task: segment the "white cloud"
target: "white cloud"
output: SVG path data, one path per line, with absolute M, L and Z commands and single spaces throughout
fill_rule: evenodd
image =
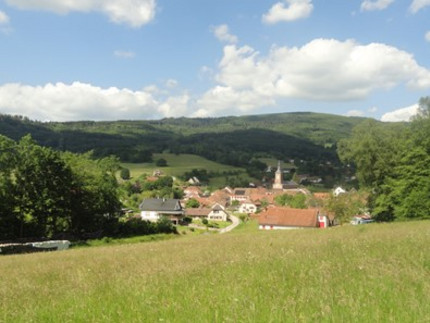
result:
M 146 91 L 135 91 L 113 87 L 105 89 L 88 84 L 75 82 L 69 85 L 62 83 L 51 84 L 51 83 L 41 86 L 32 86 L 17 84 L 7 84 L 0 86 L 0 110 L 2 113 L 15 115 L 24 115 L 30 118 L 43 121 L 47 120 L 58 121 L 98 120 L 139 119 L 163 117 L 159 113 L 160 102 L 154 98 L 152 94 Z
M 5 25 L 9 23 L 10 19 L 3 11 L 0 11 L 0 25 Z
M 178 117 L 187 116 L 189 110 L 190 98 L 188 94 L 182 94 L 184 95 L 174 97 L 170 97 L 163 103 L 159 105 L 158 110 L 163 117 Z
M 232 43 L 232 44 L 237 43 L 238 39 L 237 36 L 230 34 L 229 29 L 229 27 L 225 24 L 217 26 L 216 26 L 212 28 L 215 36 L 216 36 L 217 39 L 223 42 Z
M 130 59 L 130 58 L 134 58 L 136 55 L 133 51 L 129 51 L 118 50 L 114 51 L 114 56 L 121 58 Z
M 378 111 L 378 107 L 375 106 L 370 108 L 369 107 L 368 112 L 372 113 L 376 113 Z
M 412 13 L 416 13 L 422 9 L 428 6 L 430 6 L 430 0 L 414 0 L 410 6 L 409 9 Z
M 255 109 L 262 107 L 272 106 L 275 104 L 275 100 L 268 96 L 263 96 L 251 90 L 238 90 L 225 86 L 217 86 L 206 92 L 197 102 L 198 109 L 194 112 L 193 117 L 203 117 L 225 115 L 245 114 Z
M 223 111 L 232 114 L 236 112 L 250 112 L 254 109 L 275 104 L 278 99 L 287 98 L 334 101 L 366 99 L 372 92 L 390 89 L 398 85 L 406 85 L 411 88 L 422 89 L 430 89 L 430 70 L 418 65 L 411 54 L 393 47 L 378 43 L 362 45 L 352 40 L 342 42 L 334 39 L 316 39 L 301 47 L 273 47 L 267 56 L 263 56 L 252 48 L 247 46 L 239 47 L 232 45 L 225 46 L 223 57 L 219 65 L 219 69 L 215 79 L 218 84 L 206 92 L 197 103 L 199 108 L 197 114 L 206 115 L 216 115 Z
M 351 117 L 360 117 L 364 116 L 364 112 L 360 110 L 350 110 L 344 115 Z
M 278 2 L 271 7 L 268 13 L 264 14 L 262 18 L 262 21 L 269 24 L 274 24 L 282 21 L 286 21 L 288 22 L 300 19 L 309 17 L 313 9 L 313 5 L 311 0 L 285 0 L 285 2 Z
M 430 42 L 430 31 L 428 31 L 425 35 L 425 39 L 429 42 Z
M 384 10 L 385 9 L 395 1 L 393 0 L 378 0 L 374 1 L 368 0 L 366 0 L 361 3 L 361 10 L 364 11 Z
M 53 0 L 6 0 L 6 3 L 16 8 L 28 10 L 44 10 L 53 12 L 59 14 L 65 14 L 76 11 L 79 12 L 90 12 L 94 11 L 101 12 L 109 17 L 110 20 L 115 23 L 124 23 L 132 26 L 133 27 L 140 27 L 148 23 L 154 18 L 156 9 L 156 0 L 69 0 L 65 1 Z
M 381 117 L 381 121 L 386 122 L 395 122 L 406 121 L 410 121 L 411 117 L 415 116 L 418 112 L 418 104 L 417 104 L 403 108 L 398 109 L 391 112 L 386 113 Z

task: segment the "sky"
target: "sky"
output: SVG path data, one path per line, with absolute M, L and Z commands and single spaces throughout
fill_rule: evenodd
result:
M 430 95 L 430 0 L 175 0 L 0 0 L 0 113 L 25 116 L 37 121 L 120 120 L 140 120 L 170 117 L 210 117 L 306 111 L 352 116 L 370 117 L 384 121 L 405 121 L 416 113 L 419 98 Z

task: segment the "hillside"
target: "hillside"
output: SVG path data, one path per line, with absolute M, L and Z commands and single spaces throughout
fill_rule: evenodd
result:
M 173 118 L 151 121 L 123 121 L 101 122 L 84 121 L 80 122 L 54 122 L 44 123 L 31 121 L 25 118 L 0 116 L 0 134 L 17 140 L 29 132 L 38 143 L 58 149 L 79 152 L 93 150 L 98 157 L 114 154 L 120 157 L 123 161 L 136 162 L 149 161 L 152 153 L 166 151 L 197 154 L 212 160 L 232 165 L 242 165 L 255 155 L 283 158 L 297 158 L 311 160 L 320 160 L 337 161 L 334 145 L 339 139 L 350 136 L 352 128 L 365 119 L 313 113 L 283 113 L 263 115 L 235 117 L 207 118 Z
M 88 248 L 49 253 L 1 257 L 0 268 L 2 276 L 0 292 L 0 321 L 9 322 L 246 322 L 427 322 L 430 318 L 430 283 L 428 277 L 430 268 L 429 237 L 430 221 L 388 224 L 374 224 L 363 226 L 345 226 L 327 230 L 257 231 L 252 225 L 225 235 L 212 235 L 188 236 L 168 241 Z

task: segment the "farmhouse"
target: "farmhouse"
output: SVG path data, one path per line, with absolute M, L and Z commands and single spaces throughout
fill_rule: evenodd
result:
M 318 220 L 319 210 L 317 209 L 296 209 L 284 207 L 270 207 L 265 211 L 261 213 L 258 220 L 259 224 L 259 229 L 265 230 L 280 229 L 314 228 L 319 226 Z
M 174 224 L 178 224 L 180 220 L 184 217 L 185 212 L 181 205 L 179 200 L 175 199 L 170 199 L 150 198 L 145 200 L 138 206 L 141 211 L 141 220 L 147 220 L 153 222 L 157 221 L 164 216 L 171 220 Z

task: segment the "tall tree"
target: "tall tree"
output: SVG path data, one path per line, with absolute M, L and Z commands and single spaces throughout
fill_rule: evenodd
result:
M 345 140 L 341 140 L 338 145 L 338 153 L 341 160 L 346 163 L 351 162 L 355 163 L 357 170 L 357 176 L 361 186 L 371 188 L 376 188 L 383 182 L 385 177 L 391 172 L 392 168 L 395 164 L 399 152 L 402 148 L 402 135 L 403 126 L 395 124 L 393 125 L 383 124 L 374 120 L 366 120 L 354 128 L 351 138 Z
M 420 98 L 418 113 L 408 125 L 379 125 L 374 121 L 359 125 L 354 129 L 352 138 L 341 142 L 338 150 L 340 157 L 343 161 L 354 161 L 357 167 L 357 173 L 361 186 L 370 188 L 372 192 L 371 203 L 374 215 L 381 220 L 425 219 L 430 218 L 430 163 L 430 97 Z
M 430 112 L 430 97 L 420 99 L 418 114 L 413 120 L 409 129 L 405 130 L 406 136 L 404 148 L 393 170 L 392 175 L 388 176 L 384 182 L 378 195 L 375 200 L 375 214 L 381 219 L 397 219 L 401 220 L 410 219 L 430 219 Z
M 48 148 L 39 146 L 34 142 L 30 136 L 24 136 L 17 145 L 16 151 L 19 161 L 16 165 L 14 174 L 15 180 L 15 187 L 16 211 L 21 224 L 20 234 L 21 238 L 24 234 L 22 230 L 25 224 L 30 225 L 32 229 L 31 235 L 51 237 L 57 233 L 68 229 L 70 222 L 70 186 L 72 175 L 71 170 L 60 157 L 59 153 Z

